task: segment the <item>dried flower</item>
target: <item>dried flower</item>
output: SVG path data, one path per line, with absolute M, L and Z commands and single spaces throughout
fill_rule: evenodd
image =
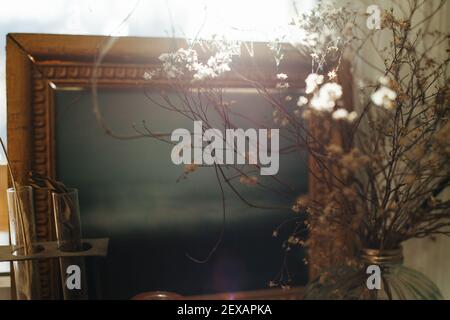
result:
M 328 75 L 327 73 L 329 80 L 332 80 L 336 78 L 337 76 L 336 72 L 334 69 L 332 71 L 328 72 Z
M 320 89 L 320 95 L 324 95 L 327 99 L 335 101 L 341 98 L 343 93 L 342 88 L 340 85 L 334 82 L 330 82 L 332 83 L 327 83 L 323 85 Z
M 357 117 L 358 116 L 356 112 L 354 111 L 349 113 L 346 109 L 342 108 L 340 108 L 333 112 L 332 117 L 335 120 L 342 120 L 346 121 L 350 123 L 354 121 Z
M 310 119 L 311 115 L 311 111 L 309 110 L 305 110 L 302 114 L 302 118 L 306 120 Z
M 391 36 L 385 47 L 380 47 L 376 53 L 381 62 L 368 60 L 359 46 L 373 45 L 374 31 L 366 35 L 372 39 L 361 39 L 359 22 L 354 11 L 321 2 L 314 10 L 295 19 L 291 26 L 296 32 L 281 35 L 268 45 L 278 67 L 284 56 L 287 42 L 304 54 L 312 56 L 312 71 L 305 80 L 305 95 L 299 96 L 296 109 L 287 103 L 292 97 L 274 90 L 260 90 L 275 106 L 273 121 L 282 129 L 293 146 L 285 149 L 287 154 L 296 147 L 305 148 L 318 171 L 313 172 L 320 185 L 314 199 L 300 197 L 290 204 L 292 211 L 298 213 L 306 211 L 309 220 L 305 221 L 299 215 L 293 218 L 301 220 L 311 235 L 308 241 L 314 263 L 326 265 L 334 260 L 346 263 L 356 261 L 347 258 L 354 248 L 348 243 L 377 248 L 394 248 L 406 239 L 442 233 L 448 234 L 450 202 L 439 202 L 433 197 L 449 186 L 450 166 L 450 113 L 448 109 L 450 93 L 448 77 L 448 59 L 433 57 L 436 46 L 424 51 L 426 43 L 445 43 L 447 34 L 432 32 L 406 32 L 411 26 L 410 19 L 396 17 L 393 10 L 383 13 L 383 27 L 391 29 L 385 36 Z M 205 60 L 192 49 L 185 49 L 161 57 L 163 75 L 201 81 L 215 78 L 231 69 L 234 55 L 240 51 L 227 50 L 226 46 L 213 46 L 212 54 Z M 336 80 L 345 60 L 355 53 L 362 56 L 361 62 L 377 67 L 384 75 L 375 82 L 358 78 L 358 73 L 349 68 L 359 87 L 355 109 L 361 107 L 360 113 L 348 110 L 342 99 L 343 89 Z M 212 100 L 211 105 L 226 106 L 220 91 L 213 88 L 208 81 L 195 84 L 200 88 L 198 101 L 205 97 Z M 289 88 L 288 75 L 276 72 L 277 89 Z M 196 99 L 186 99 L 181 110 L 201 110 L 205 107 L 196 105 Z M 239 177 L 242 185 L 259 185 L 257 178 L 244 175 Z M 315 125 L 312 131 L 294 118 L 310 119 L 314 116 Z M 296 237 L 289 237 L 282 248 L 287 251 L 297 242 Z M 219 108 L 227 128 L 237 125 Z M 412 19 L 420 24 L 422 10 L 418 8 Z M 189 96 L 192 92 L 174 85 L 174 90 L 181 90 Z M 268 89 L 256 79 L 249 79 L 259 87 Z M 334 250 L 343 256 L 330 257 Z M 397 108 L 396 114 L 384 111 Z M 342 139 L 334 139 L 330 134 L 337 134 Z M 338 126 L 329 120 L 339 121 Z M 278 231 L 274 231 L 272 236 L 278 236 Z M 260 124 L 267 128 L 271 124 Z M 223 179 L 229 178 L 225 172 Z
M 277 89 L 285 89 L 289 88 L 289 83 L 285 82 L 283 83 L 277 83 L 276 86 Z
M 296 199 L 291 209 L 292 209 L 293 212 L 298 213 L 303 209 L 306 209 L 308 202 L 309 201 L 307 196 L 305 195 L 301 195 Z
M 355 121 L 358 117 L 358 113 L 354 111 L 353 111 L 349 113 L 346 120 L 351 123 Z
M 348 118 L 349 113 L 346 109 L 340 108 L 333 112 L 332 117 L 335 120 L 344 120 Z
M 342 147 L 336 144 L 331 144 L 326 147 L 326 151 L 330 154 L 334 156 L 339 156 L 343 154 L 343 150 Z
M 195 172 L 198 168 L 198 165 L 196 164 L 186 164 L 184 168 L 184 173 L 188 174 L 189 173 Z
M 318 111 L 322 111 L 331 112 L 335 105 L 337 100 L 342 97 L 342 88 L 339 84 L 335 83 L 326 83 L 320 88 L 319 92 L 315 94 L 311 100 L 310 107 Z
M 301 107 L 307 104 L 308 103 L 308 99 L 306 97 L 302 96 L 300 96 L 297 103 L 297 106 Z
M 293 209 L 291 210 L 295 213 L 299 213 L 301 211 L 301 207 L 297 204 L 294 204 L 291 209 Z
M 381 107 L 381 106 L 388 110 L 392 109 L 394 106 L 393 100 L 394 102 L 397 96 L 396 92 L 386 87 L 382 86 L 375 92 L 371 95 L 371 99 L 374 104 Z
M 242 175 L 240 178 L 240 183 L 247 186 L 255 186 L 257 183 L 258 182 L 258 178 L 255 176 L 250 176 Z
M 195 81 L 202 81 L 202 80 L 215 78 L 226 72 L 231 70 L 230 67 L 233 57 L 240 54 L 240 47 L 236 43 L 218 42 L 214 44 L 218 49 L 216 53 L 208 58 L 207 62 L 203 63 L 199 61 L 197 51 L 191 48 L 187 49 L 181 48 L 177 51 L 173 53 L 167 53 L 161 54 L 159 58 L 163 64 L 163 70 L 168 78 L 178 78 L 187 74 L 192 74 L 192 79 Z
M 294 236 L 290 236 L 288 239 L 288 243 L 294 245 L 298 245 L 300 241 L 300 239 L 299 238 Z
M 156 71 L 146 71 L 145 73 L 144 71 L 143 78 L 146 80 L 150 80 L 156 75 Z
M 318 87 L 318 85 L 322 84 L 324 80 L 324 79 L 323 75 L 320 75 L 313 73 L 309 75 L 308 76 L 305 81 L 306 85 L 305 93 L 308 94 L 309 94 L 315 91 Z
M 383 76 L 378 79 L 379 83 L 383 86 L 388 87 L 390 86 L 391 80 L 389 77 Z

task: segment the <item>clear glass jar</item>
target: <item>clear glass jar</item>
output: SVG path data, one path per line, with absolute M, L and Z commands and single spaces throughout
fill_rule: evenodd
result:
M 58 248 L 62 251 L 72 252 L 81 251 L 82 248 L 81 226 L 78 193 L 76 189 L 73 189 L 66 193 L 52 193 L 53 207 L 56 232 L 56 239 L 58 243 Z
M 309 284 L 306 291 L 305 299 L 312 300 L 338 300 L 342 299 L 347 300 L 441 300 L 442 296 L 437 286 L 423 274 L 417 271 L 403 265 L 403 257 L 402 248 L 394 250 L 387 250 L 365 249 L 361 251 L 358 263 L 354 266 L 346 266 L 335 268 L 325 271 L 316 279 Z M 373 273 L 368 271 L 368 266 L 379 266 L 380 272 L 380 289 L 370 289 L 367 283 L 369 278 Z
M 9 220 L 9 225 L 11 244 L 14 255 L 21 256 L 26 256 L 37 252 L 39 249 L 36 245 L 37 240 L 35 228 L 35 217 L 33 197 L 33 190 L 31 186 L 21 186 L 16 189 L 12 188 L 7 190 L 7 196 Z M 32 300 L 40 298 L 39 264 L 37 260 L 25 260 L 21 261 L 13 261 L 15 296 L 16 300 Z
M 84 250 L 82 240 L 81 222 L 79 206 L 78 193 L 77 189 L 72 189 L 66 193 L 52 193 L 53 207 L 56 232 L 56 239 L 58 243 L 58 247 L 61 251 L 70 252 L 78 252 Z M 69 257 L 59 258 L 61 278 L 64 297 L 65 300 L 81 300 L 88 299 L 88 292 L 86 272 L 85 261 L 83 257 L 75 257 Z M 80 269 L 79 279 L 72 275 L 71 266 L 76 266 Z

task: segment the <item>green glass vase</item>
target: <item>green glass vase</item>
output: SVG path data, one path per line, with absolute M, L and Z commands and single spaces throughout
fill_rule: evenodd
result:
M 306 290 L 305 299 L 310 300 L 441 300 L 442 296 L 437 286 L 422 273 L 404 266 L 402 248 L 394 250 L 387 250 L 365 249 L 361 251 L 356 263 L 352 266 L 344 266 L 331 269 L 325 271 L 308 285 Z M 374 286 L 377 282 L 375 278 L 379 275 L 378 285 Z

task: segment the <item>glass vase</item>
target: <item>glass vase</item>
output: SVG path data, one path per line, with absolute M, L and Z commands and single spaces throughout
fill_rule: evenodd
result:
M 403 257 L 402 248 L 394 250 L 386 250 L 366 249 L 362 250 L 355 265 L 335 268 L 322 272 L 320 276 L 309 284 L 306 291 L 305 299 L 310 300 L 441 300 L 442 296 L 439 290 L 435 284 L 423 274 L 417 271 L 403 265 Z M 380 279 L 378 288 L 374 288 L 368 284 L 370 277 L 375 274 L 370 266 L 378 266 Z
M 9 220 L 9 225 L 11 244 L 14 255 L 21 256 L 26 256 L 40 251 L 36 245 L 37 240 L 35 228 L 35 217 L 33 195 L 33 190 L 31 186 L 21 186 L 16 189 L 12 188 L 7 190 L 7 196 Z M 37 260 L 13 261 L 13 267 L 15 299 L 20 300 L 32 300 L 40 298 L 39 264 Z
M 75 188 L 66 193 L 52 193 L 53 208 L 56 231 L 56 238 L 59 250 L 66 252 L 79 252 L 84 250 L 83 246 L 82 237 L 78 193 Z M 63 294 L 65 300 L 81 300 L 88 299 L 88 290 L 87 285 L 85 261 L 83 257 L 69 257 L 59 258 Z

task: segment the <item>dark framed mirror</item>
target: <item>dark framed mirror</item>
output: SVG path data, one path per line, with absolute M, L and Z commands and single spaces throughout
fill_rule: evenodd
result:
M 110 237 L 109 256 L 99 264 L 100 296 L 106 298 L 128 298 L 145 291 L 165 290 L 185 295 L 197 295 L 236 291 L 263 290 L 285 264 L 281 241 L 273 237 L 274 228 L 292 217 L 292 212 L 276 210 L 260 210 L 246 206 L 238 197 L 226 190 L 226 215 L 224 220 L 221 194 L 213 168 L 201 168 L 186 179 L 179 179 L 184 169 L 170 162 L 170 146 L 144 137 L 128 140 L 113 139 L 97 122 L 92 109 L 92 81 L 94 73 L 98 87 L 98 102 L 109 125 L 117 131 L 131 135 L 146 121 L 162 128 L 186 128 L 192 131 L 192 123 L 153 106 L 147 95 L 157 95 L 166 80 L 145 81 L 144 73 L 159 64 L 158 55 L 184 45 L 183 40 L 138 38 L 117 38 L 112 41 L 100 67 L 93 62 L 100 46 L 110 39 L 104 37 L 13 34 L 8 36 L 7 64 L 16 66 L 8 69 L 8 142 L 10 156 L 19 181 L 26 182 L 29 170 L 51 176 L 79 190 L 83 233 L 87 237 Z M 241 79 L 230 76 L 220 80 L 230 100 L 237 101 L 245 116 L 258 120 L 272 117 L 272 112 L 256 93 Z M 280 158 L 280 173 L 298 192 L 313 195 L 318 189 L 306 170 L 310 162 L 307 154 Z M 54 239 L 49 194 L 39 189 L 35 194 L 37 227 L 39 239 L 45 241 Z M 276 81 L 269 71 L 272 66 L 265 44 L 254 44 L 260 68 L 257 76 L 243 56 L 239 62 L 242 73 L 274 86 Z M 301 91 L 310 67 L 308 60 L 293 52 L 286 59 L 293 90 Z M 41 270 L 42 298 L 55 298 L 58 294 L 58 269 L 54 261 L 43 261 Z M 299 249 L 292 261 L 293 285 L 300 286 L 306 283 L 309 271 L 301 259 L 308 253 Z M 238 187 L 250 198 L 267 203 L 278 203 L 283 195 L 262 195 L 242 184 Z M 203 259 L 211 252 L 223 232 L 223 239 L 207 263 L 194 262 L 192 257 Z

